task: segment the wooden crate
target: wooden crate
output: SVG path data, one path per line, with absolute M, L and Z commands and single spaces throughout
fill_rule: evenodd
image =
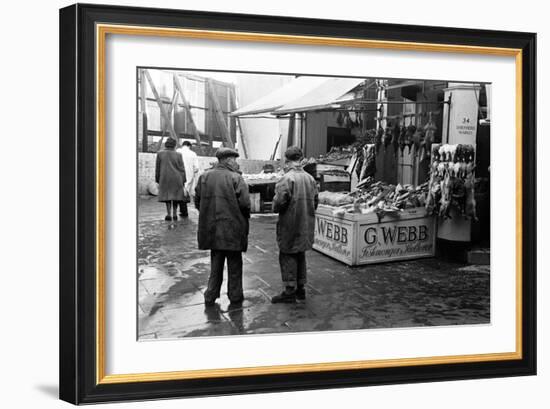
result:
M 271 213 L 272 211 L 272 201 L 262 201 L 261 206 L 261 212 L 264 213 Z
M 351 181 L 350 176 L 338 175 L 321 175 L 320 180 L 320 191 L 341 192 L 349 192 L 351 188 Z
M 250 197 L 251 213 L 260 213 L 262 209 L 261 208 L 261 204 L 260 193 L 250 193 L 249 196 Z
M 425 208 L 417 208 L 405 210 L 396 215 L 388 215 L 379 220 L 377 214 L 345 214 L 341 216 L 334 216 L 331 207 L 320 205 L 316 212 L 314 249 L 351 266 L 402 260 L 407 260 L 435 256 L 436 227 L 435 218 L 427 215 Z

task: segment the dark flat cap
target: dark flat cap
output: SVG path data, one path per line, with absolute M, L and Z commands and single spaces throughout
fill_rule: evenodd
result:
M 216 153 L 216 158 L 217 156 L 218 160 L 223 159 L 229 157 L 239 157 L 239 153 L 235 150 L 230 148 L 224 147 L 222 147 L 218 149 Z
M 168 138 L 165 142 L 165 147 L 168 148 L 174 148 L 177 144 L 176 140 L 172 138 Z
M 285 156 L 287 160 L 296 161 L 300 160 L 303 156 L 303 152 L 302 151 L 299 147 L 295 146 L 289 146 L 285 152 Z

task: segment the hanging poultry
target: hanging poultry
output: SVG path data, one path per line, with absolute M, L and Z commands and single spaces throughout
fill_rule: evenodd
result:
M 466 178 L 464 186 L 465 188 L 465 212 L 466 216 L 474 220 L 474 221 L 478 221 L 476 210 L 475 190 L 474 189 L 475 179 L 472 171 Z
M 454 184 L 454 180 L 449 173 L 446 173 L 441 184 L 441 194 L 439 211 L 439 215 L 445 218 L 445 219 L 450 218 L 450 209 L 452 202 L 452 193 Z
M 386 149 L 390 144 L 391 144 L 393 132 L 393 128 L 389 123 L 385 130 L 384 129 L 383 144 Z
M 360 177 L 359 178 L 360 182 L 369 177 L 374 177 L 376 170 L 376 165 L 375 146 L 371 144 L 363 146 L 364 159 Z
M 435 133 L 437 130 L 437 128 L 435 124 L 432 119 L 432 114 L 430 111 L 429 116 L 428 123 L 424 126 L 425 138 L 424 137 L 425 151 L 426 153 L 428 158 L 430 157 L 431 153 L 431 145 L 436 142 L 435 139 Z
M 410 152 L 411 147 L 413 144 L 413 136 L 416 131 L 416 127 L 414 125 L 410 124 L 411 125 L 407 126 L 405 134 L 405 144 L 409 149 L 409 154 Z
M 421 128 L 417 128 L 414 133 L 412 137 L 415 155 L 416 156 L 420 154 L 421 155 L 421 149 L 423 152 L 424 133 L 422 129 Z M 424 159 L 421 157 L 420 160 Z
M 378 151 L 382 143 L 382 139 L 384 134 L 384 130 L 380 125 L 376 132 L 375 138 L 375 142 L 376 150 Z
M 403 157 L 404 146 L 405 148 L 406 142 L 406 127 L 407 126 L 403 125 L 400 130 L 398 141 L 399 149 L 401 150 L 401 154 Z

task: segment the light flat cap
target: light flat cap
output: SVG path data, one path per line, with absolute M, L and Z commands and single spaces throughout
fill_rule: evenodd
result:
M 303 152 L 302 151 L 299 147 L 295 146 L 289 146 L 285 152 L 285 156 L 287 160 L 296 161 L 300 160 L 303 156 Z

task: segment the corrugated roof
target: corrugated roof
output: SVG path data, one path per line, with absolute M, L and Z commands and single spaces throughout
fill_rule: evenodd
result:
M 243 107 L 242 107 L 231 113 L 232 116 L 252 115 L 272 112 L 290 102 L 306 94 L 328 80 L 330 78 L 324 77 L 299 77 L 284 85 L 280 88 Z
M 313 89 L 292 101 L 290 101 L 273 112 L 275 114 L 280 114 L 310 111 L 329 107 L 344 95 L 366 80 L 358 78 L 329 78 Z

